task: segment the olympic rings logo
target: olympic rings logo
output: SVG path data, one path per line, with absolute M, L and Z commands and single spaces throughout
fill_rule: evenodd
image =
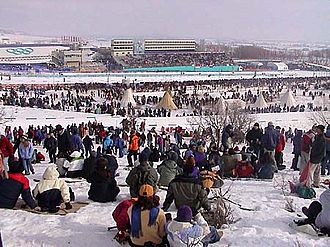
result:
M 33 51 L 33 49 L 31 48 L 15 48 L 11 49 L 7 49 L 6 51 L 9 53 L 16 55 L 28 55 L 32 53 Z

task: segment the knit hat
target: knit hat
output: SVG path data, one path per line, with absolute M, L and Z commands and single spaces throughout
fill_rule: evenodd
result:
M 139 190 L 139 196 L 144 197 L 150 197 L 154 195 L 154 190 L 152 186 L 148 184 L 145 184 L 141 186 Z
M 259 123 L 255 123 L 254 126 L 259 127 Z
M 323 125 L 319 125 L 315 127 L 320 130 L 322 131 L 320 132 L 324 132 L 325 128 L 325 126 Z
M 183 205 L 179 207 L 177 212 L 177 216 L 175 220 L 179 222 L 190 222 L 192 219 L 192 211 L 190 207 L 186 205 Z
M 268 122 L 268 127 L 273 126 L 274 126 L 273 122 L 269 121 L 271 122 Z
M 139 157 L 139 161 L 140 163 L 144 161 L 148 161 L 150 156 L 150 153 L 148 151 L 144 151 L 147 149 L 145 149 L 140 153 Z M 149 147 L 148 150 L 150 151 Z

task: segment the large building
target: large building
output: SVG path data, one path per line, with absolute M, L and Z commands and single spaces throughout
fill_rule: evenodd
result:
M 134 41 L 129 39 L 113 39 L 111 42 L 111 51 L 114 56 L 120 56 L 133 55 L 134 47 Z
M 146 39 L 144 42 L 144 51 L 146 54 L 155 53 L 162 53 L 179 52 L 177 53 L 184 52 L 195 52 L 196 50 L 196 41 L 194 40 L 178 39 L 174 40 L 164 39 L 159 40 L 151 39 Z
M 69 46 L 66 46 L 58 44 L 53 44 L 55 45 L 50 44 L 46 45 L 38 44 L 24 44 L 20 45 L 0 45 L 0 64 L 7 65 L 14 64 L 20 65 L 33 64 L 39 64 L 50 63 L 52 60 L 52 51 L 69 50 Z

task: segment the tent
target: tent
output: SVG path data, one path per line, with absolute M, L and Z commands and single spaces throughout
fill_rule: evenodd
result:
M 173 99 L 170 92 L 168 91 L 167 90 L 164 94 L 163 98 L 162 98 L 157 107 L 158 108 L 163 108 L 169 110 L 176 110 L 177 108 L 177 107 L 173 101 Z
M 294 98 L 294 96 L 293 96 L 291 91 L 289 90 L 282 96 L 280 101 L 282 106 L 286 105 L 288 107 L 296 106 L 297 104 L 296 100 Z
M 266 102 L 262 93 L 260 93 L 256 101 L 253 106 L 257 108 L 262 108 L 260 109 L 265 108 L 267 108 L 268 107 L 267 102 Z
M 130 102 L 133 107 L 137 106 L 136 105 L 136 103 L 133 97 L 133 92 L 132 88 L 128 88 L 125 92 L 123 96 L 122 97 L 121 102 L 120 102 L 122 107 L 127 107 L 129 104 Z
M 226 102 L 225 103 L 229 106 L 227 107 L 230 108 L 236 106 L 240 108 L 245 108 L 246 104 L 246 102 L 240 99 L 228 99 L 224 101 Z

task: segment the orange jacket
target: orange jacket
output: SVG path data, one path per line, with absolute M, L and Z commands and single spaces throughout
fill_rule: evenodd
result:
M 131 136 L 131 139 L 129 145 L 129 150 L 135 151 L 139 150 L 139 138 L 138 136 L 134 134 L 135 135 Z

